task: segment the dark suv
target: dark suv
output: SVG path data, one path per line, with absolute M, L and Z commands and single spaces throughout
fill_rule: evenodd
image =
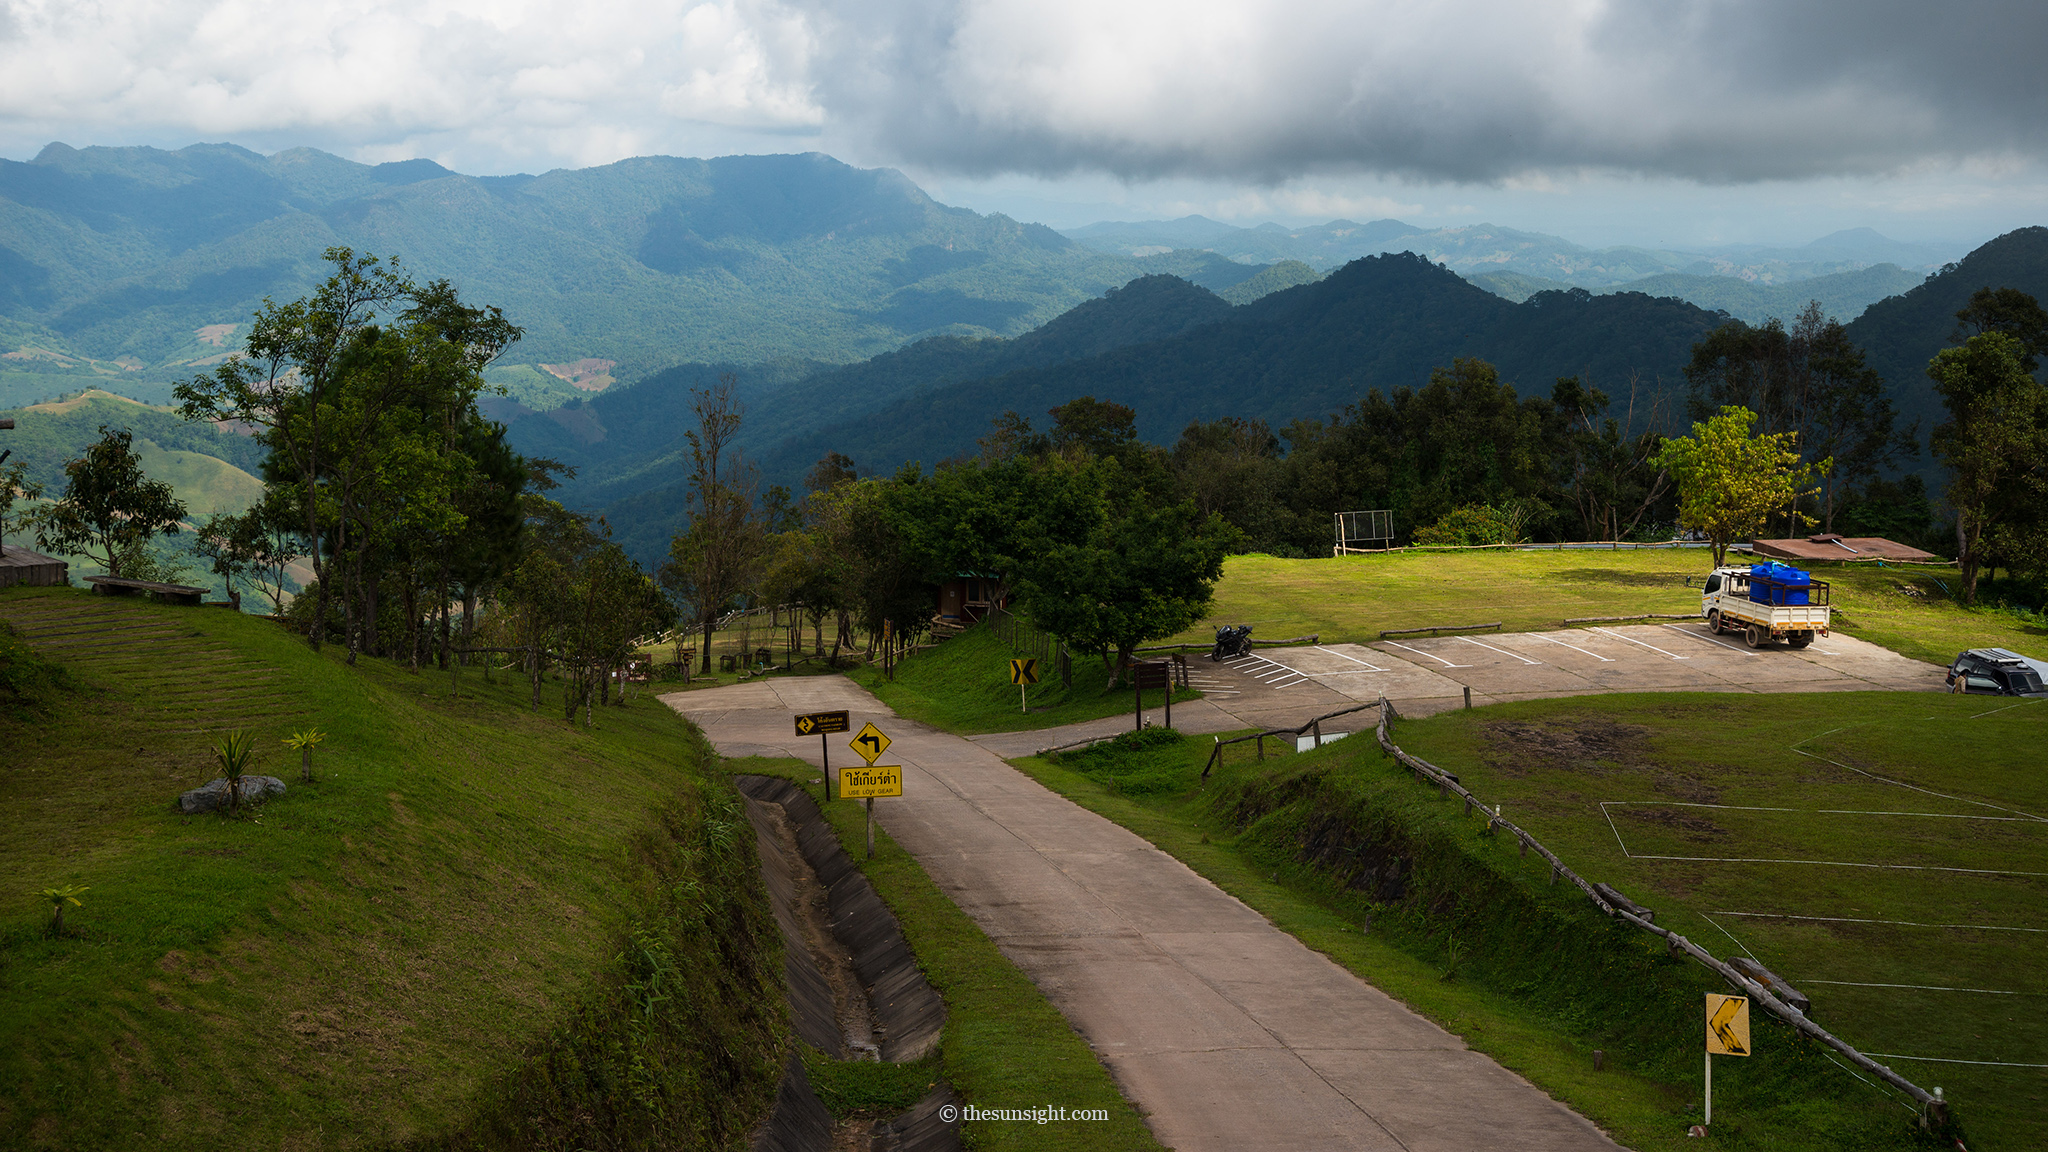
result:
M 2048 697 L 2048 687 L 2044 687 L 2040 666 L 2036 662 L 2005 649 L 1972 649 L 1959 654 L 1949 668 L 1947 680 L 1953 693 L 1980 693 L 2035 698 Z

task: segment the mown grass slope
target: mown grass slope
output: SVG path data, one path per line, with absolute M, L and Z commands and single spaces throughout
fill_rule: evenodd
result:
M 1374 640 L 1381 630 L 1502 621 L 1505 631 L 1555 629 L 1567 618 L 1699 612 L 1699 579 L 1709 571 L 1710 557 L 1704 550 L 1578 551 L 1409 552 L 1296 561 L 1252 554 L 1228 559 L 1208 618 L 1174 639 L 1182 642 L 1209 643 L 1218 624 L 1250 623 L 1258 640 L 1320 634 L 1324 643 Z M 1953 600 L 1954 570 L 1834 564 L 1812 566 L 1815 578 L 1832 582 L 1836 628 L 1914 658 L 1943 664 L 1968 647 L 1998 646 L 2048 656 L 2048 624 L 2041 617 L 1989 607 L 1966 608 Z
M 1146 837 L 1289 931 L 1593 1119 L 1631 1148 L 1681 1148 L 1700 1115 L 1701 993 L 1722 988 L 1718 976 L 1666 953 L 1659 941 L 1600 915 L 1574 888 L 1549 884 L 1548 868 L 1402 770 L 1365 734 L 1299 756 L 1285 751 L 1258 762 L 1247 745 L 1234 748 L 1205 784 L 1200 775 L 1212 742 L 1156 731 L 1079 753 L 1014 762 L 1034 778 Z M 1723 1147 L 1813 1149 L 1936 1146 L 1898 1099 L 1853 1078 L 1816 1045 L 1760 1015 L 1755 1059 L 1717 1061 L 1714 1139 Z M 1689 747 L 1685 733 L 1702 730 L 1697 714 L 1663 730 L 1669 764 L 1638 767 L 1630 780 L 1644 785 L 1693 774 L 1688 756 L 1718 760 L 1760 728 L 1814 723 L 1852 709 L 1897 726 L 1934 711 L 1982 710 L 1982 699 L 1859 694 L 1818 696 L 1622 696 L 1499 706 L 1395 725 L 1402 746 L 1436 759 L 1482 793 L 1519 768 L 1520 756 L 1494 770 L 1461 751 L 1460 734 L 1527 722 L 1529 715 L 1587 710 L 1638 710 L 1646 715 L 1711 709 L 1727 720 L 1727 739 Z M 1697 940 L 1735 955 L 1739 946 L 1681 911 L 1727 894 L 1643 888 L 1596 819 L 1575 819 L 1567 836 L 1538 800 L 1510 790 L 1506 806 L 1588 876 L 1619 884 Z M 2021 1148 L 2039 1127 L 2039 1071 L 2001 1069 L 2019 1076 L 2000 1091 L 1952 1065 L 1904 1066 L 1921 1084 L 1947 1086 L 1974 1148 Z M 1744 942 L 1796 984 L 1815 973 L 1797 964 L 1821 960 L 1848 979 L 1879 983 L 1887 961 L 1852 924 L 1831 949 L 1778 953 L 1738 927 Z M 2039 1011 L 2020 1006 L 2021 996 L 1983 996 L 1977 1007 L 1946 1022 L 1949 1036 L 1990 1029 L 1996 1013 L 2021 1062 L 2038 1042 L 2022 1035 Z M 1621 780 L 1598 772 L 1580 782 L 1532 773 L 1511 779 L 1564 807 L 1592 803 Z M 1875 1044 L 1868 1017 L 1838 986 L 1815 986 L 1816 1016 L 1854 1041 Z M 1948 737 L 1952 748 L 1994 764 L 1977 783 L 2001 787 L 2010 780 L 2008 733 L 1983 729 Z M 1968 946 L 2004 948 L 2004 963 L 2034 973 L 1984 987 L 2031 993 L 2041 970 L 2021 932 L 2011 940 Z M 1812 773 L 1768 760 L 1741 770 L 1744 780 L 1781 771 L 1792 788 Z M 1786 869 L 1758 882 L 1797 891 L 1813 869 Z M 1946 948 L 1918 954 L 1937 964 Z
M 905 717 L 964 734 L 1032 730 L 1080 722 L 1133 711 L 1137 701 L 1130 687 L 1111 688 L 1108 667 L 1094 656 L 1075 654 L 1071 688 L 1063 685 L 1051 661 L 1038 661 L 1039 684 L 1028 686 L 1023 700 L 1009 678 L 1012 649 L 984 623 L 931 648 L 921 649 L 895 667 L 893 680 L 876 664 L 853 669 L 848 676 Z M 1153 712 L 1163 706 L 1163 690 L 1154 689 L 1144 694 L 1145 707 Z M 1197 690 L 1175 689 L 1175 702 L 1200 698 Z
M 734 1147 L 765 1108 L 785 1045 L 779 954 L 742 813 L 696 731 L 649 696 L 599 713 L 595 731 L 564 723 L 558 710 L 527 711 L 525 684 L 466 675 L 454 699 L 449 679 L 367 660 L 352 668 L 266 622 L 226 612 L 107 600 L 65 588 L 0 592 L 0 616 L 69 678 L 27 677 L 34 698 L 0 723 L 9 755 L 0 788 L 10 819 L 0 826 L 0 874 L 10 878 L 0 921 L 0 1143 L 16 1147 L 608 1147 L 637 1140 L 695 1147 Z M 177 814 L 176 795 L 213 777 L 209 742 L 230 727 L 257 735 L 260 772 L 285 778 L 291 790 L 238 819 Z M 55 939 L 38 888 L 69 884 L 90 888 Z M 306 726 L 324 731 L 309 785 L 280 738 Z

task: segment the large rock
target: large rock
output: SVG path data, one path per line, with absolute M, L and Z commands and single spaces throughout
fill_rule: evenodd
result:
M 178 808 L 187 815 L 217 810 L 227 805 L 229 788 L 226 778 L 216 778 L 206 784 L 183 793 L 178 800 Z M 286 790 L 286 784 L 276 776 L 244 775 L 239 782 L 239 804 L 259 803 L 270 795 L 283 794 Z

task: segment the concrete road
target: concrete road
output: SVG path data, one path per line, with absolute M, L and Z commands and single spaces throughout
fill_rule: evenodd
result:
M 1711 635 L 1702 623 L 1688 622 L 1397 640 L 1264 649 L 1217 665 L 1203 656 L 1189 657 L 1190 679 L 1206 698 L 1174 707 L 1174 727 L 1189 734 L 1298 726 L 1311 718 L 1386 696 L 1403 716 L 1420 717 L 1463 705 L 1464 689 L 1471 687 L 1474 706 L 1499 702 L 1615 692 L 1667 691 L 1796 692 L 1875 690 L 1946 691 L 1943 667 L 1912 660 L 1873 644 L 1838 634 L 1799 651 L 1780 644 L 1752 651 L 1734 637 Z M 1008 758 L 1133 727 L 1133 716 L 1127 715 L 1057 729 L 973 737 L 974 741 Z M 1099 675 L 1094 663 L 1077 664 L 1076 675 Z M 1164 715 L 1157 707 L 1146 710 L 1146 721 L 1158 724 Z
M 790 755 L 818 763 L 820 741 L 794 735 L 793 713 L 846 707 L 856 728 L 870 720 L 895 740 L 883 761 L 903 764 L 906 796 L 876 803 L 878 820 L 940 886 L 1040 988 L 1095 1050 L 1163 1143 L 1180 1151 L 1407 1149 L 1411 1152 L 1543 1151 L 1617 1148 L 1587 1120 L 1302 944 L 1138 836 L 1071 803 L 1006 765 L 993 749 L 906 721 L 842 677 L 810 677 L 670 694 L 662 699 L 703 726 L 723 755 Z M 1351 698 L 1314 677 L 1342 678 L 1349 669 L 1334 666 L 1273 689 L 1238 688 L 1242 700 L 1298 689 L 1300 701 Z M 1207 701 L 1206 721 L 1244 727 L 1244 720 Z M 834 764 L 856 763 L 845 736 L 830 737 Z M 978 1106 L 1023 1108 L 1065 1102 L 986 1100 Z M 1256 681 L 1247 669 L 1232 682 Z

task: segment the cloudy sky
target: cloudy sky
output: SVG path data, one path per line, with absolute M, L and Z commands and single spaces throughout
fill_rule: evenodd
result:
M 307 144 L 369 162 L 425 156 L 474 175 L 586 166 L 638 155 L 823 150 L 855 164 L 900 167 L 944 201 L 1060 225 L 1200 213 L 1241 223 L 1395 216 L 1426 227 L 1485 220 L 1601 244 L 1798 243 L 1839 228 L 1869 226 L 1901 239 L 1973 243 L 2016 226 L 2048 222 L 2048 5 L 2035 0 L 1306 0 L 611 0 L 0 0 L 0 157 L 27 160 L 46 143 L 166 145 L 225 140 L 266 151 Z

